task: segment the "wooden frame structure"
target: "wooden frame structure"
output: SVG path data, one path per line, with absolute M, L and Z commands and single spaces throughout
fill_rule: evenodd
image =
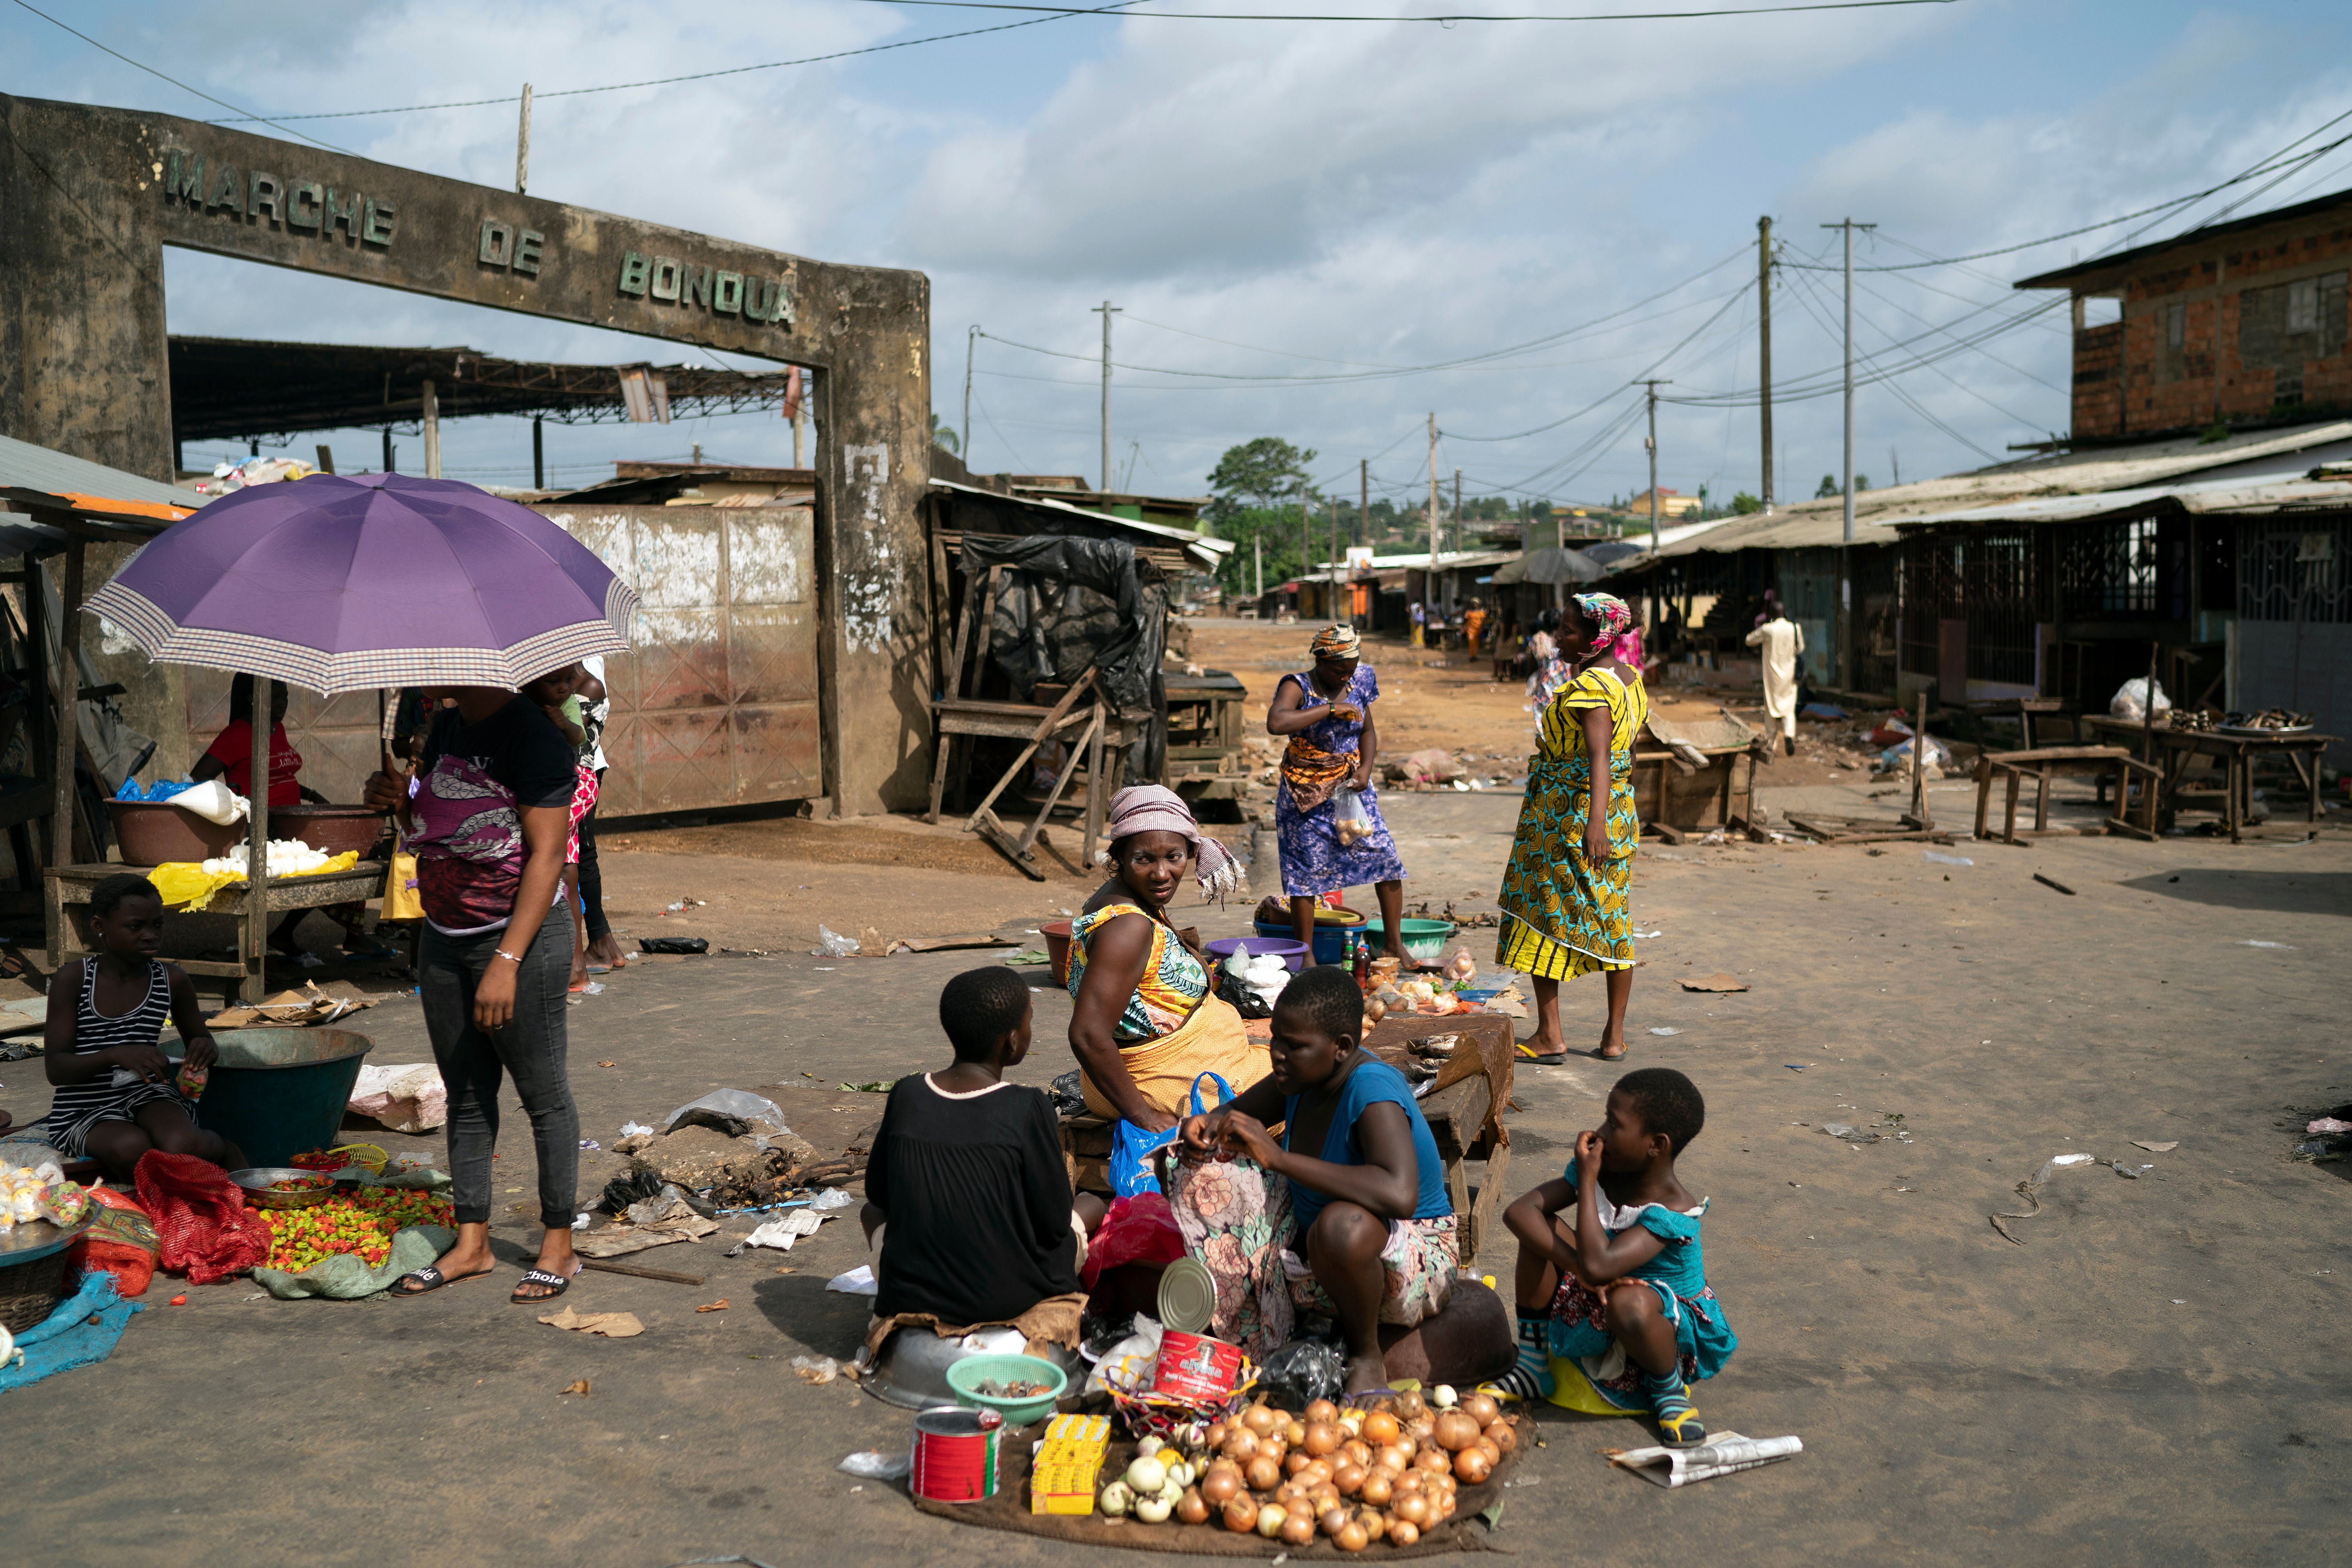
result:
M 2147 776 L 2151 785 L 2156 783 L 2160 770 L 2133 757 L 2126 748 L 2116 746 L 2070 746 L 1979 753 L 1975 777 L 1978 791 L 1973 836 L 1979 840 L 1993 837 L 2014 847 L 2026 837 L 2062 837 L 2110 829 L 2150 840 L 2157 837 L 2156 794 L 2152 789 L 2143 788 L 2146 823 L 2137 826 L 2127 821 L 2129 779 L 2134 771 Z M 2113 777 L 2117 802 L 2116 814 L 2095 828 L 2053 827 L 2049 821 L 2053 776 L 2062 773 L 2095 773 Z M 2016 825 L 2021 784 L 2029 774 L 2037 780 L 2034 826 L 2021 833 Z M 1998 836 L 1987 832 L 1991 790 L 1997 780 L 2006 780 L 2005 826 Z

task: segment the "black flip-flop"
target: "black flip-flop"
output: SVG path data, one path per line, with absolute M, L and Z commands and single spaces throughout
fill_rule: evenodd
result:
M 435 1266 L 428 1266 L 404 1276 L 390 1288 L 389 1294 L 400 1297 L 414 1297 L 430 1293 L 442 1288 L 482 1276 L 487 1270 L 453 1277 L 446 1275 Z M 406 1288 L 412 1280 L 421 1282 L 418 1289 Z
M 1534 1065 L 1563 1065 L 1567 1059 L 1567 1053 L 1564 1049 L 1550 1053 L 1538 1053 L 1529 1049 L 1529 1041 L 1515 1041 L 1515 1048 L 1517 1059 Z
M 529 1305 L 555 1300 L 565 1293 L 572 1281 L 572 1277 L 561 1276 L 535 1268 L 523 1274 L 518 1283 L 516 1291 L 510 1295 L 510 1304 Z M 553 1287 L 544 1294 L 526 1295 L 521 1293 L 524 1287 L 535 1284 Z

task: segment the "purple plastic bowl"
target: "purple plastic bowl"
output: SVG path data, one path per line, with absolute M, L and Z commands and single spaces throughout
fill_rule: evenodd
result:
M 1235 951 L 1244 952 L 1254 957 L 1269 954 L 1281 955 L 1290 972 L 1297 973 L 1304 969 L 1308 946 L 1292 938 L 1254 936 L 1216 940 L 1204 944 L 1204 951 L 1221 964 Z

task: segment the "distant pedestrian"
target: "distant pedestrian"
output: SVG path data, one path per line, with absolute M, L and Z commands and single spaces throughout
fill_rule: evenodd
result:
M 1422 602 L 1414 601 L 1410 605 L 1411 636 L 1411 645 L 1415 647 L 1424 647 L 1425 610 Z
M 1745 646 L 1760 648 L 1764 702 L 1767 717 L 1779 721 L 1787 754 L 1793 754 L 1795 748 L 1797 695 L 1797 659 L 1806 651 L 1802 630 L 1774 604 L 1769 606 L 1770 616 L 1745 637 Z

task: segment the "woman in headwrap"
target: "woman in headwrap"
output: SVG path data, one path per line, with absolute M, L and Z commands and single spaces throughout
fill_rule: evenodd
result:
M 1068 1036 L 1081 1069 L 1081 1090 L 1089 1110 L 1157 1132 L 1175 1127 L 1198 1074 L 1213 1071 L 1237 1092 L 1271 1070 L 1267 1047 L 1251 1043 L 1238 1012 L 1214 994 L 1215 978 L 1207 961 L 1182 942 L 1164 911 L 1189 868 L 1208 899 L 1244 890 L 1240 865 L 1218 841 L 1203 834 L 1180 795 L 1159 785 L 1139 785 L 1118 791 L 1110 806 L 1108 862 L 1112 874 L 1073 922 L 1067 982 L 1075 1007 Z M 1203 1105 L 1218 1098 L 1213 1087 L 1203 1085 Z
M 1350 626 L 1334 624 L 1318 632 L 1311 646 L 1313 669 L 1281 679 L 1265 721 L 1270 734 L 1289 737 L 1275 805 L 1283 881 L 1297 940 L 1312 943 L 1314 905 L 1324 893 L 1369 883 L 1375 886 L 1388 956 L 1405 958 L 1401 934 L 1403 867 L 1381 816 L 1372 781 L 1378 738 L 1370 708 L 1379 696 L 1376 674 L 1360 662 L 1360 638 Z M 1341 788 L 1357 792 L 1369 829 L 1342 837 L 1332 799 Z
M 1523 1057 L 1544 1063 L 1566 1058 L 1558 1005 L 1560 982 L 1599 970 L 1607 975 L 1608 1018 L 1596 1056 L 1613 1060 L 1625 1055 L 1624 1020 L 1634 962 L 1627 894 L 1640 828 L 1631 784 L 1633 745 L 1649 712 L 1639 642 L 1629 606 L 1611 595 L 1575 595 L 1558 634 L 1560 653 L 1576 673 L 1538 712 L 1539 737 L 1502 891 L 1497 963 L 1530 974 L 1538 1016 L 1538 1030 L 1517 1047 Z

